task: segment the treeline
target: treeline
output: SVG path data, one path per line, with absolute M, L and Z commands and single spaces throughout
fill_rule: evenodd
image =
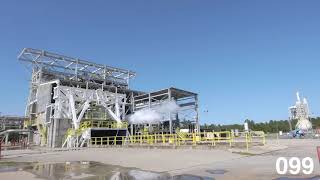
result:
M 247 121 L 249 128 L 250 129 L 256 131 L 262 131 L 271 133 L 275 133 L 281 131 L 285 132 L 289 132 L 290 130 L 290 125 L 288 121 L 289 120 L 271 120 L 267 122 L 263 122 L 257 123 L 252 120 L 245 120 L 246 123 Z M 205 125 L 201 125 L 201 129 L 219 131 L 235 129 L 239 129 L 241 131 L 245 130 L 244 129 L 244 125 L 242 124 L 221 125 L 219 125 L 221 124 L 203 124 Z M 320 126 L 320 117 L 315 117 L 317 118 L 311 118 L 311 123 L 312 121 L 313 128 L 319 128 Z M 295 129 L 295 126 L 297 122 L 297 120 L 293 120 L 292 119 L 291 124 L 292 129 Z

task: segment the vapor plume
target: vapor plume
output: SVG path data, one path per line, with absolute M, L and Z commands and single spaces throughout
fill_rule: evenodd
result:
M 167 116 L 164 116 L 169 114 L 167 113 L 175 113 L 179 110 L 179 106 L 177 105 L 175 101 L 168 101 L 156 106 L 151 107 L 153 108 L 145 108 L 135 112 L 134 114 L 129 117 L 129 121 L 134 124 L 151 123 L 157 123 L 162 121 L 169 120 L 164 118 Z

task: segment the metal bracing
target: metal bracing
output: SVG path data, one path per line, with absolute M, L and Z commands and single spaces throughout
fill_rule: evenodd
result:
M 5 143 L 3 144 L 7 145 L 9 141 L 9 135 L 11 134 L 15 134 L 17 133 L 22 134 L 26 134 L 28 137 L 28 143 L 30 143 L 30 135 L 32 132 L 32 130 L 24 129 L 11 129 L 7 130 L 0 132 L 0 137 L 4 136 L 2 137 L 4 138 L 0 138 L 0 143 Z
M 81 121 L 83 117 L 86 112 L 93 104 L 96 106 L 103 106 L 111 119 L 116 120 L 117 124 L 121 125 L 123 116 L 124 118 L 126 114 L 120 114 L 126 110 L 122 109 L 121 111 L 120 107 L 125 108 L 125 94 L 113 93 L 107 91 L 103 91 L 100 89 L 97 90 L 78 88 L 58 85 L 58 86 L 54 88 L 55 112 L 55 118 L 61 118 L 72 119 L 74 132 L 79 131 Z M 81 134 L 69 134 L 62 146 L 73 147 L 81 147 L 90 140 L 90 129 L 80 129 Z
M 54 95 L 53 97 L 55 101 L 54 109 L 55 107 L 55 113 L 54 118 L 60 118 L 73 119 L 79 123 L 82 117 L 79 119 L 81 112 L 83 117 L 84 112 L 89 108 L 89 103 L 93 103 L 96 105 L 100 105 L 105 107 L 111 118 L 119 122 L 126 115 L 121 113 L 126 111 L 120 108 L 124 108 L 126 94 L 112 93 L 107 91 L 86 89 L 64 86 L 58 86 L 54 88 Z
M 24 48 L 18 57 L 19 60 L 29 62 L 33 64 L 35 71 L 44 70 L 48 73 L 64 75 L 63 76 L 70 80 L 79 81 L 89 81 L 94 82 L 100 84 L 110 84 L 122 87 L 128 88 L 129 80 L 134 77 L 136 73 L 132 71 L 113 67 L 105 65 L 93 63 L 88 61 L 57 54 L 41 50 L 29 48 Z M 34 72 L 33 76 L 37 74 Z
M 126 99 L 126 96 L 130 97 L 142 93 L 129 89 L 129 80 L 135 76 L 135 72 L 127 70 L 99 64 L 80 59 L 57 54 L 38 49 L 24 48 L 18 57 L 20 61 L 27 62 L 32 65 L 32 71 L 29 95 L 25 114 L 29 119 L 30 122 L 38 127 L 38 131 L 42 132 L 42 126 L 43 130 L 41 144 L 47 144 L 49 147 L 56 146 L 57 140 L 63 133 L 58 130 L 73 126 L 77 130 L 79 127 L 80 121 L 86 116 L 91 113 L 102 114 L 99 118 L 106 120 L 114 120 L 121 124 L 127 113 L 131 113 L 131 98 Z M 68 120 L 72 120 L 72 123 L 68 123 Z
M 170 88 L 148 93 L 133 90 L 129 88 L 130 81 L 136 74 L 132 71 L 95 63 L 80 59 L 57 54 L 37 49 L 25 48 L 17 58 L 21 61 L 27 62 L 32 65 L 32 71 L 29 95 L 25 115 L 29 118 L 30 124 L 40 132 L 41 144 L 51 147 L 57 147 L 67 129 L 73 127 L 76 132 L 79 129 L 84 130 L 81 126 L 81 119 L 86 120 L 97 118 L 106 121 L 113 120 L 120 124 L 125 121 L 136 111 L 146 108 L 152 108 L 158 106 L 162 106 L 169 101 L 174 101 L 179 107 L 179 112 L 163 112 L 162 118 L 167 122 L 162 124 L 162 130 L 168 131 L 167 124 L 170 123 L 170 133 L 173 133 L 173 129 L 179 120 L 185 120 L 190 121 L 196 124 L 197 130 L 199 129 L 198 112 L 198 94 L 174 88 Z M 64 142 L 71 142 L 68 144 L 82 144 L 80 136 L 70 136 L 69 140 Z M 131 124 L 131 134 L 133 134 L 133 127 Z
M 170 133 L 173 133 L 173 128 L 172 121 L 179 120 L 187 120 L 196 124 L 196 129 L 199 133 L 200 128 L 199 124 L 198 109 L 198 95 L 195 93 L 171 87 L 171 88 L 161 90 L 157 91 L 134 96 L 132 101 L 133 107 L 133 112 L 138 111 L 145 108 L 153 108 L 157 106 L 164 104 L 169 101 L 175 101 L 179 108 L 177 112 L 170 112 L 162 114 L 163 120 L 161 121 L 169 121 L 169 129 Z
M 14 116 L 0 116 L 0 132 L 5 130 L 12 129 L 19 129 L 23 128 L 24 122 L 26 119 L 26 117 Z

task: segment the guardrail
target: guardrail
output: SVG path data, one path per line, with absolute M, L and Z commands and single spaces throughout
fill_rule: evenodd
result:
M 89 144 L 92 145 L 99 146 L 103 145 L 107 146 L 112 145 L 132 145 L 137 144 L 144 145 L 142 144 L 149 145 L 173 145 L 177 146 L 184 145 L 193 145 L 191 146 L 204 145 L 215 146 L 220 143 L 228 144 L 231 147 L 236 143 L 244 142 L 246 146 L 248 152 L 250 145 L 254 142 L 261 143 L 265 146 L 265 136 L 264 132 L 260 131 L 244 132 L 239 134 L 239 136 L 235 136 L 235 134 L 229 131 L 223 131 L 221 132 L 215 132 L 193 133 L 188 133 L 166 134 L 150 134 L 127 136 L 123 136 L 101 137 L 92 137 Z
M 122 128 L 127 129 L 128 127 L 128 123 L 126 122 L 119 123 L 115 121 L 111 121 L 95 120 L 88 120 L 81 122 L 80 127 L 80 128 L 76 130 L 72 129 L 74 128 L 69 128 L 66 133 L 63 139 L 63 143 L 65 141 L 68 136 L 80 136 L 83 132 L 89 128 L 109 128 L 107 129 Z
M 87 128 L 91 127 L 92 128 L 111 128 L 109 129 L 114 128 L 128 128 L 128 123 L 126 122 L 119 123 L 115 121 L 96 120 L 87 120 L 81 123 L 84 124 L 88 127 Z
M 236 137 L 235 133 L 232 133 L 233 138 L 233 142 L 240 142 L 244 141 L 245 142 L 247 151 L 249 150 L 250 145 L 254 143 L 254 142 L 258 143 L 262 143 L 264 146 L 266 143 L 266 136 L 264 132 L 262 131 L 251 131 L 249 132 L 239 132 L 237 136 Z
M 112 137 L 92 137 L 90 143 L 90 145 L 96 145 L 94 146 L 101 145 L 99 146 L 106 145 L 125 145 L 127 141 L 127 137 L 125 136 L 114 136 Z
M 36 123 L 34 119 L 27 119 L 29 120 L 25 120 L 24 123 L 24 128 L 26 128 L 30 126 L 36 125 Z

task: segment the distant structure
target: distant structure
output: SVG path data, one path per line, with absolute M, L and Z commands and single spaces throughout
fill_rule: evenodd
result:
M 0 132 L 3 131 L 10 129 L 22 129 L 24 124 L 24 122 L 26 119 L 26 117 L 16 116 L 10 116 L 2 115 L 4 116 L 0 116 Z
M 135 90 L 129 88 L 130 80 L 137 74 L 129 70 L 104 65 L 77 58 L 70 57 L 42 50 L 28 48 L 24 48 L 18 57 L 18 59 L 32 65 L 32 70 L 28 102 L 26 106 L 26 115 L 28 119 L 25 124 L 25 128 L 34 130 L 34 138 L 39 145 L 50 147 L 79 147 L 88 146 L 92 138 L 99 137 L 125 136 L 129 138 L 132 135 L 141 134 L 166 133 L 170 134 L 175 133 L 175 129 L 179 128 L 179 120 L 184 120 L 192 122 L 194 126 L 193 131 L 199 131 L 198 108 L 198 95 L 195 93 L 179 89 L 172 87 L 152 92 L 143 92 Z M 172 112 L 163 104 L 167 104 L 171 101 L 179 107 L 176 111 Z M 137 122 L 129 122 L 131 115 L 136 115 Z M 157 117 L 150 117 L 150 112 Z
M 297 129 L 300 129 L 306 131 L 310 130 L 312 128 L 312 124 L 309 119 L 310 117 L 310 113 L 308 103 L 306 98 L 303 98 L 302 102 L 299 93 L 298 91 L 296 94 L 296 95 L 297 100 L 294 106 L 289 107 L 289 113 L 290 121 L 294 119 L 296 119 L 298 120 L 296 126 Z
M 8 145 L 8 143 L 14 141 L 14 142 L 18 142 L 21 140 L 26 138 L 30 143 L 32 140 L 31 133 L 32 131 L 31 130 L 23 129 L 25 121 L 28 118 L 20 116 L 15 116 L 3 115 L 1 116 L 0 117 L 0 143 L 5 143 L 3 144 Z

